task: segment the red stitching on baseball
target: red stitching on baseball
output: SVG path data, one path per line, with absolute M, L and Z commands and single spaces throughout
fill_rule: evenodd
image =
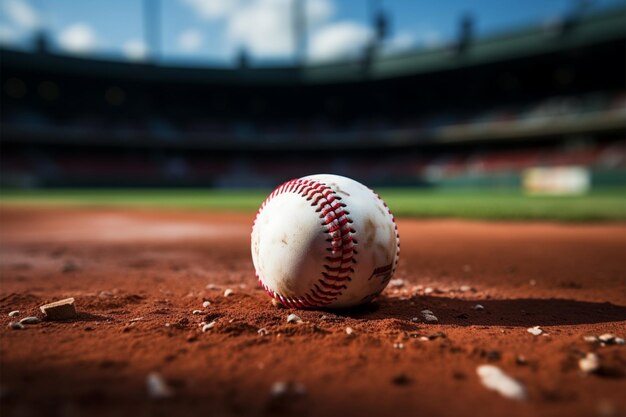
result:
M 288 192 L 304 196 L 308 202 L 312 200 L 311 206 L 317 206 L 316 212 L 320 212 L 320 217 L 323 221 L 321 226 L 327 226 L 326 233 L 330 236 L 327 240 L 330 244 L 329 250 L 333 255 L 342 254 L 337 257 L 326 257 L 326 260 L 334 265 L 325 264 L 318 282 L 324 289 L 316 284 L 301 298 L 289 298 L 277 293 L 269 288 L 257 274 L 260 285 L 269 295 L 288 307 L 305 308 L 322 307 L 331 303 L 339 297 L 347 287 L 346 285 L 336 285 L 337 282 L 351 281 L 350 273 L 355 272 L 352 268 L 344 266 L 356 263 L 354 245 L 357 241 L 352 238 L 354 231 L 350 226 L 352 220 L 348 217 L 349 213 L 344 210 L 345 204 L 336 201 L 341 200 L 330 187 L 318 181 L 306 179 L 294 179 L 279 186 L 267 197 L 258 210 L 253 224 L 253 228 L 261 212 L 270 201 L 278 195 Z M 335 264 L 340 261 L 339 267 Z

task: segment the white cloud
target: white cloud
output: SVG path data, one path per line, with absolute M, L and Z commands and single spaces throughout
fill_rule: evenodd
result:
M 226 31 L 226 36 L 229 46 L 244 47 L 255 56 L 283 56 L 293 53 L 294 47 L 292 32 L 291 9 L 289 8 L 290 0 L 258 0 L 245 7 L 241 8 L 228 19 Z
M 202 34 L 199 30 L 195 29 L 188 29 L 181 33 L 178 38 L 178 44 L 181 49 L 186 52 L 191 52 L 199 49 L 203 42 L 203 38 Z
M 61 47 L 69 52 L 78 53 L 83 53 L 88 52 L 94 49 L 97 43 L 97 37 L 92 27 L 85 23 L 75 23 L 62 30 L 58 36 L 58 41 Z
M 344 21 L 327 25 L 314 32 L 310 40 L 309 55 L 312 60 L 328 60 L 355 56 L 362 52 L 367 43 L 372 38 L 372 30 L 368 27 L 358 23 L 349 21 Z
M 122 50 L 124 54 L 128 59 L 133 60 L 141 60 L 145 58 L 147 53 L 147 49 L 143 41 L 135 39 L 132 39 L 125 42 L 122 46 Z
M 22 29 L 30 30 L 34 30 L 38 28 L 40 24 L 40 19 L 36 10 L 25 0 L 4 0 L 2 3 L 2 10 L 4 13 L 14 25 Z
M 0 43 L 4 44 L 8 44 L 14 42 L 18 36 L 16 30 L 11 27 L 6 25 L 0 24 Z
M 312 27 L 325 22 L 333 16 L 335 12 L 335 8 L 333 3 L 328 0 L 306 0 L 306 4 L 305 8 L 307 19 L 307 26 Z
M 222 21 L 225 26 L 225 34 L 224 39 L 227 48 L 236 50 L 242 47 L 247 49 L 253 55 L 263 57 L 283 57 L 292 54 L 295 50 L 293 31 L 293 0 L 180 0 L 186 5 L 200 18 L 211 21 Z M 305 0 L 305 12 L 308 29 L 316 28 L 328 21 L 335 13 L 334 5 L 331 0 Z
M 240 0 L 182 0 L 183 4 L 184 4 L 191 8 L 194 13 L 200 17 L 207 20 L 213 20 L 223 18 L 229 15 L 240 7 Z

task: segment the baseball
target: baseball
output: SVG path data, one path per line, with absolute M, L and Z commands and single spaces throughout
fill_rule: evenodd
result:
M 268 196 L 259 209 L 252 229 L 251 240 L 252 259 L 260 285 L 272 296 L 288 307 L 303 308 L 341 308 L 354 306 L 368 302 L 381 293 L 393 275 L 398 261 L 400 248 L 399 237 L 393 215 L 380 197 L 367 187 L 352 179 L 336 175 L 320 174 L 292 180 L 281 185 Z

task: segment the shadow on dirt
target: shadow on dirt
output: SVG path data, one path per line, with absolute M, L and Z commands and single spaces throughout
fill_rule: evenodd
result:
M 439 297 L 416 296 L 402 301 L 398 298 L 380 297 L 377 302 L 354 309 L 337 312 L 334 314 L 359 319 L 379 320 L 392 318 L 399 319 L 410 319 L 417 316 L 421 322 L 421 310 L 430 309 L 437 317 L 440 324 L 502 326 L 518 326 L 527 327 L 539 325 L 570 325 L 626 321 L 626 307 L 613 304 L 561 299 L 502 299 L 474 300 Z M 483 305 L 483 310 L 473 309 L 478 304 Z

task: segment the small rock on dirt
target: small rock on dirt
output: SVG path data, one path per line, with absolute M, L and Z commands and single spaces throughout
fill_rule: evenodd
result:
M 592 373 L 598 371 L 600 367 L 600 361 L 598 356 L 594 353 L 587 353 L 585 357 L 579 360 L 579 367 L 583 372 L 588 373 Z
M 31 316 L 30 317 L 26 317 L 21 319 L 19 322 L 22 324 L 37 324 L 41 323 L 41 319 L 37 317 Z
M 40 307 L 41 312 L 45 314 L 48 320 L 65 320 L 77 317 L 76 316 L 75 303 L 74 297 L 61 300 L 41 306 Z
M 153 399 L 162 399 L 169 398 L 173 396 L 173 392 L 161 375 L 156 372 L 151 372 L 146 379 L 146 384 L 149 397 Z
M 235 292 L 231 289 L 229 288 L 224 291 L 224 297 L 228 297 L 233 295 L 234 293 Z
M 19 315 L 21 311 L 15 310 L 8 313 L 9 318 L 10 317 L 15 317 Z
M 297 315 L 292 313 L 288 315 L 287 320 L 288 323 L 302 323 L 302 319 L 298 316 Z
M 542 334 L 543 332 L 543 330 L 539 327 L 541 326 L 535 326 L 530 328 L 529 329 L 528 327 L 527 332 L 535 336 L 538 336 Z
M 25 329 L 25 327 L 22 323 L 18 322 L 10 322 L 8 325 L 8 327 L 14 330 L 20 330 Z
M 428 323 L 437 323 L 438 321 L 438 319 L 431 310 L 423 310 L 422 309 L 421 314 L 425 322 L 426 321 Z

